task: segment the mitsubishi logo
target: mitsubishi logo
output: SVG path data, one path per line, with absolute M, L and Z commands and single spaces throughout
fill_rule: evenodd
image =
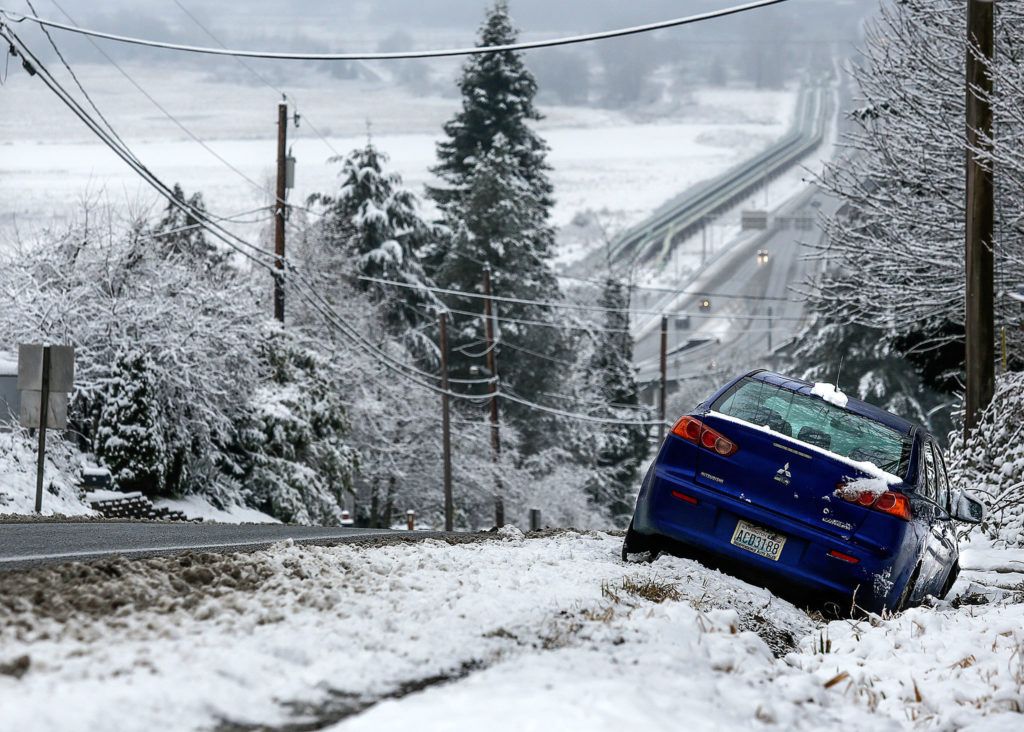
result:
M 774 480 L 788 486 L 791 480 L 791 473 L 789 469 L 790 464 L 787 462 L 784 466 L 777 471 L 775 475 Z

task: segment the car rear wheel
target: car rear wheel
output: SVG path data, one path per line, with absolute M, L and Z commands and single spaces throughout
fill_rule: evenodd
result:
M 626 531 L 622 547 L 621 556 L 623 561 L 632 563 L 651 562 L 655 560 L 660 552 L 655 538 L 635 532 L 632 519 Z
M 921 567 L 920 562 L 915 568 L 910 578 L 904 588 L 894 609 L 895 613 L 901 613 L 907 609 L 910 605 L 912 596 L 919 574 Z
M 958 559 L 954 563 L 949 573 L 940 593 L 939 599 L 943 599 L 948 595 L 959 576 L 960 570 Z

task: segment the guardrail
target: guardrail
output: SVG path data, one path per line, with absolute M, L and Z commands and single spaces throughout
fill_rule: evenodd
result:
M 677 238 L 685 238 L 699 229 L 707 219 L 735 205 L 751 194 L 766 181 L 779 175 L 819 145 L 824 137 L 830 113 L 831 96 L 827 85 L 803 88 L 798 101 L 799 108 L 794 128 L 772 146 L 695 190 L 676 203 L 623 233 L 611 245 L 611 258 L 617 262 L 643 263 L 651 259 L 659 249 Z

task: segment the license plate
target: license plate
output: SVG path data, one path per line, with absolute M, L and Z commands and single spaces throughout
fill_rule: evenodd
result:
M 739 520 L 731 540 L 732 544 L 760 556 L 778 561 L 787 537 L 783 535 L 770 530 Z

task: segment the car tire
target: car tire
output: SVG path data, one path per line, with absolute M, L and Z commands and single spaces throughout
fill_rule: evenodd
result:
M 655 538 L 634 531 L 632 519 L 626 531 L 621 552 L 622 562 L 633 563 L 653 562 L 660 552 Z
M 949 593 L 958 578 L 960 571 L 959 563 L 957 559 L 951 568 L 946 580 L 939 595 L 939 599 L 945 599 Z
M 910 605 L 912 595 L 920 572 L 921 566 L 920 561 L 915 568 L 910 578 L 904 588 L 894 609 L 894 613 L 901 613 L 907 609 Z

